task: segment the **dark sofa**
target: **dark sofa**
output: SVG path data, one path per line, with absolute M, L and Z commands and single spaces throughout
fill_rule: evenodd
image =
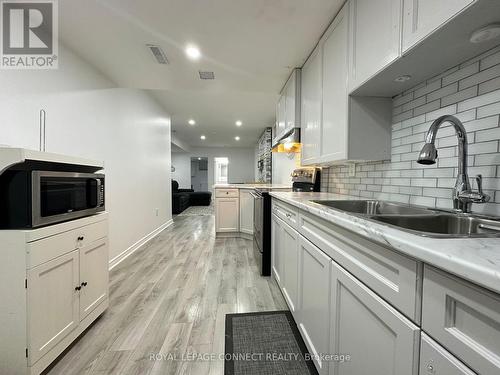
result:
M 177 214 L 181 213 L 186 209 L 191 206 L 209 206 L 211 203 L 211 192 L 196 192 L 191 189 L 179 189 L 179 185 L 177 181 L 172 180 L 172 213 Z

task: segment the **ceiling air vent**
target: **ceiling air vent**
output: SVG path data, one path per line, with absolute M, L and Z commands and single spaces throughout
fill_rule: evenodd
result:
M 211 80 L 215 79 L 215 77 L 214 72 L 208 71 L 199 71 L 199 73 L 200 79 L 205 80 Z
M 161 48 L 161 47 L 156 45 L 148 44 L 147 46 L 150 50 L 153 55 L 159 64 L 169 64 L 169 62 L 164 52 Z

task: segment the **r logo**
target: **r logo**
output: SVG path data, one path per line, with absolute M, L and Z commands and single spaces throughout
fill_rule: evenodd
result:
M 52 54 L 52 23 L 53 25 L 52 13 L 53 3 L 11 3 L 5 2 L 2 4 L 3 10 L 3 54 Z
M 1 41 L 2 67 L 7 68 L 52 68 L 56 67 L 57 54 L 57 23 L 56 0 L 30 0 L 26 1 L 12 0 L 0 0 L 1 6 Z

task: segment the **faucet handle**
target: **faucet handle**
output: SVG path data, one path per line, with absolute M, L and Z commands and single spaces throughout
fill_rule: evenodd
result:
M 482 176 L 483 175 L 479 174 L 475 176 L 476 183 L 477 185 L 479 194 L 483 195 L 483 191 Z

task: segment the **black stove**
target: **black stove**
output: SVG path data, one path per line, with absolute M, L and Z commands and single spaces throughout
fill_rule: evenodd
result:
M 256 260 L 258 264 L 262 276 L 271 276 L 271 196 L 268 194 L 271 189 L 265 188 L 257 188 L 252 193 L 254 200 L 254 251 Z M 293 171 L 291 176 L 293 181 L 292 192 L 320 192 L 320 168 L 301 168 Z

